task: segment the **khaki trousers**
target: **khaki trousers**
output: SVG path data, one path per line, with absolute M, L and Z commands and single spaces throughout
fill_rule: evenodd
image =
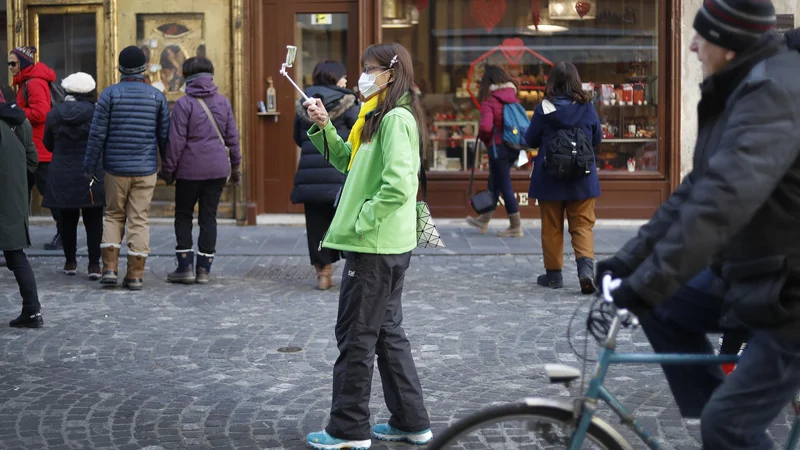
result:
M 129 249 L 128 253 L 141 256 L 147 256 L 150 251 L 149 212 L 152 199 L 157 180 L 157 174 L 140 177 L 132 177 L 118 176 L 106 173 L 105 180 L 106 203 L 103 224 L 103 238 L 101 247 L 119 247 L 125 234 L 127 220 L 127 244 Z
M 559 270 L 563 268 L 564 238 L 564 219 L 565 213 L 576 259 L 583 257 L 594 259 L 593 227 L 595 223 L 595 198 L 576 201 L 539 201 L 541 213 L 542 227 L 541 236 L 545 270 Z

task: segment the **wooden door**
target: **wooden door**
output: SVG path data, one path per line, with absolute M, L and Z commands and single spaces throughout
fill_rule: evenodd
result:
M 296 101 L 301 97 L 288 80 L 278 73 L 285 58 L 287 45 L 297 45 L 297 56 L 293 67 L 287 70 L 298 85 L 304 88 L 311 84 L 311 74 L 318 61 L 337 60 L 345 64 L 348 70 L 348 84 L 352 87 L 356 84 L 359 74 L 359 2 L 355 1 L 309 2 L 304 1 L 265 3 L 261 12 L 260 23 L 254 25 L 261 28 L 262 41 L 254 43 L 253 55 L 263 56 L 264 66 L 252 74 L 255 78 L 251 83 L 251 90 L 255 95 L 254 102 L 266 97 L 267 77 L 272 77 L 276 91 L 278 116 L 258 115 L 255 121 L 250 143 L 251 166 L 254 170 L 250 185 L 253 198 L 257 203 L 258 211 L 270 213 L 302 213 L 302 205 L 292 205 L 290 199 L 294 176 L 299 158 L 299 149 L 294 141 L 293 134 Z

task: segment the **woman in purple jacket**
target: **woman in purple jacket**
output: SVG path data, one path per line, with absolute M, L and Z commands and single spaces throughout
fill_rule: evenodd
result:
M 168 281 L 179 283 L 207 283 L 215 251 L 217 230 L 216 215 L 221 195 L 229 176 L 231 184 L 238 185 L 241 179 L 241 157 L 238 132 L 229 100 L 219 93 L 213 81 L 214 68 L 210 60 L 199 57 L 191 57 L 183 63 L 183 75 L 186 80 L 186 95 L 178 100 L 173 107 L 167 154 L 162 166 L 162 178 L 169 184 L 176 180 L 175 230 L 177 241 L 176 253 L 179 268 L 168 275 Z M 197 258 L 197 271 L 195 276 L 192 231 L 193 207 L 199 202 L 198 222 L 200 227 Z

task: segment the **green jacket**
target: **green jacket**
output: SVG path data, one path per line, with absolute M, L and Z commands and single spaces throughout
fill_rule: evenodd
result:
M 322 131 L 314 124 L 308 132 L 308 136 L 320 152 L 324 151 L 324 135 L 327 139 L 332 165 L 347 176 L 334 218 L 322 243 L 323 247 L 346 251 L 375 254 L 402 254 L 412 250 L 417 246 L 416 227 L 416 197 L 418 189 L 418 172 L 420 167 L 419 144 L 419 133 L 415 119 L 407 108 L 396 107 L 384 116 L 378 131 L 371 142 L 363 142 L 357 152 L 351 170 L 347 172 L 351 151 L 350 145 L 341 139 L 330 120 Z

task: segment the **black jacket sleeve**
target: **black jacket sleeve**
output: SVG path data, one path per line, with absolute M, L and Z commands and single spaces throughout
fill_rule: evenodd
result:
M 642 298 L 657 305 L 710 263 L 711 258 L 726 246 L 733 236 L 749 223 L 753 217 L 768 200 L 777 186 L 800 154 L 800 113 L 797 101 L 786 101 L 792 98 L 775 80 L 760 77 L 745 80 L 729 102 L 729 120 L 707 169 L 689 179 L 687 187 L 679 189 L 682 200 L 674 202 L 667 208 L 659 211 L 665 219 L 653 235 L 664 234 L 655 244 L 652 251 L 629 278 L 630 285 Z

